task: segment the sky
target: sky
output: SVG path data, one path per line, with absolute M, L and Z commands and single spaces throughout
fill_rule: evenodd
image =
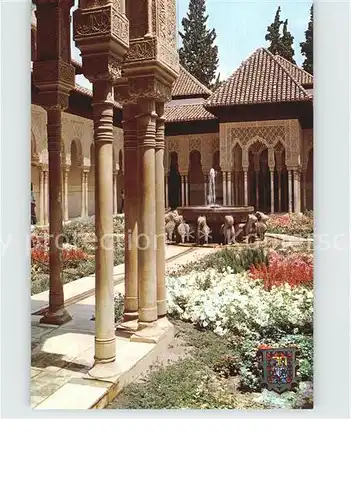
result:
M 229 77 L 240 64 L 245 59 L 257 48 L 269 46 L 265 39 L 268 25 L 273 22 L 276 11 L 279 5 L 281 6 L 281 20 L 288 19 L 288 28 L 294 38 L 295 59 L 298 65 L 302 64 L 303 58 L 300 51 L 299 43 L 305 39 L 304 33 L 308 25 L 312 1 L 294 0 L 246 0 L 242 1 L 234 0 L 206 0 L 208 19 L 207 24 L 209 28 L 215 28 L 217 35 L 216 43 L 219 49 L 219 71 L 222 79 Z M 177 12 L 178 30 L 181 29 L 181 20 L 186 15 L 190 0 L 177 0 Z M 73 46 L 71 55 L 76 59 L 80 60 L 79 51 Z M 88 81 L 82 77 L 76 81 L 91 88 Z

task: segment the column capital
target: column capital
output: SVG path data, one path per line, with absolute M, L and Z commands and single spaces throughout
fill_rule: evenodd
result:
M 123 4 L 120 2 L 108 0 L 99 0 L 98 10 L 95 2 L 87 0 L 86 1 L 80 0 L 78 9 L 73 12 L 73 25 L 74 39 L 81 52 L 83 63 L 83 73 L 90 81 L 108 80 L 115 83 L 122 76 L 122 60 L 129 46 L 129 22 L 125 14 L 122 10 Z
M 37 57 L 33 64 L 33 79 L 35 84 L 38 89 L 38 99 L 40 104 L 47 110 L 63 110 L 67 108 L 69 103 L 69 94 L 75 85 L 75 71 L 71 63 L 70 36 L 70 10 L 74 3 L 73 0 L 52 0 L 48 1 L 40 0 L 35 0 L 37 23 Z

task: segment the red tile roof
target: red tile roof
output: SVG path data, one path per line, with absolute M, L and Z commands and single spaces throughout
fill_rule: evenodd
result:
M 180 70 L 179 75 L 173 87 L 172 92 L 172 97 L 197 96 L 202 96 L 206 97 L 210 96 L 212 92 L 187 71 L 183 66 L 180 66 Z
M 259 48 L 248 58 L 239 67 L 206 101 L 205 107 L 227 106 L 249 104 L 269 103 L 302 101 L 307 101 L 311 99 L 304 88 L 295 80 L 287 69 L 265 48 Z
M 299 84 L 303 86 L 305 85 L 309 85 L 313 84 L 313 76 L 295 64 L 292 63 L 279 55 L 274 56 L 278 62 L 282 65 Z
M 171 105 L 165 106 L 165 118 L 167 123 L 174 122 L 184 122 L 200 120 L 205 120 L 218 119 L 203 107 L 203 103 L 193 103 L 191 104 L 187 104 Z

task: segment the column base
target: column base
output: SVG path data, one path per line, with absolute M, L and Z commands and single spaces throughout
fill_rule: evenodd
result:
M 167 312 L 167 305 L 166 300 L 160 300 L 162 301 L 157 301 L 157 310 L 158 318 L 162 318 L 166 316 Z
M 105 363 L 101 363 L 97 361 L 94 365 L 88 372 L 88 377 L 96 380 L 105 381 L 110 381 L 116 378 L 116 376 L 121 372 L 117 365 L 116 361 Z
M 136 318 L 129 320 L 123 319 L 123 320 L 118 326 L 117 324 L 116 330 L 117 332 L 126 333 L 132 333 L 137 331 L 138 329 L 138 323 L 137 318 Z
M 123 317 L 123 323 L 137 320 L 139 315 L 138 316 L 138 311 L 127 311 L 129 312 L 124 312 Z
M 150 323 L 138 322 L 138 329 L 130 338 L 130 342 L 139 342 L 152 343 L 156 344 L 162 340 L 166 336 L 174 334 L 174 327 L 173 325 L 166 316 L 162 318 L 160 318 L 156 321 Z
M 57 311 L 53 312 L 49 310 L 46 312 L 44 316 L 40 319 L 40 323 L 43 324 L 55 325 L 59 326 L 64 324 L 72 320 L 72 318 L 68 312 L 63 308 Z

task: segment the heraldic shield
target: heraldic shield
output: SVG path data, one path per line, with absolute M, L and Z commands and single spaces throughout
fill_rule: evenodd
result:
M 261 356 L 262 381 L 261 382 L 262 387 L 276 392 L 279 394 L 297 387 L 297 378 L 296 371 L 298 367 L 296 360 L 296 356 L 298 353 L 296 347 L 278 348 L 273 348 L 262 346 L 258 349 Z

